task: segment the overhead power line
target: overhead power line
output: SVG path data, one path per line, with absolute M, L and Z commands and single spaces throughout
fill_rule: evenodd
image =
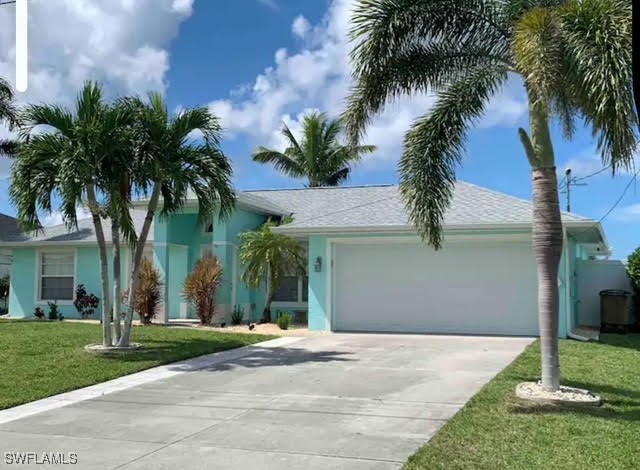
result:
M 628 183 L 619 197 L 612 206 L 599 220 L 600 223 L 609 216 L 616 208 L 624 198 L 624 197 L 631 186 L 636 180 L 640 173 L 639 169 L 632 177 Z
M 586 179 L 590 178 L 602 173 L 607 170 L 611 167 L 611 165 L 607 165 L 599 170 L 588 175 L 581 177 L 573 179 L 574 182 L 578 181 L 582 181 Z

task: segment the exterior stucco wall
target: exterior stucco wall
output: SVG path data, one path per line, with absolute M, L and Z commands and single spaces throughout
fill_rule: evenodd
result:
M 13 260 L 11 272 L 11 285 L 9 301 L 9 312 L 12 317 L 23 318 L 32 318 L 36 307 L 41 307 L 47 315 L 49 310 L 47 301 L 37 301 L 38 289 L 38 272 L 39 252 L 53 249 L 48 247 L 38 248 L 21 248 L 13 250 Z M 82 247 L 54 248 L 58 250 L 75 252 L 75 285 L 84 284 L 88 293 L 93 293 L 102 300 L 102 294 L 99 253 L 97 247 Z M 58 305 L 60 312 L 67 318 L 79 318 L 79 315 L 72 303 L 60 301 Z M 110 269 L 109 276 L 109 284 L 110 294 L 112 293 L 113 279 L 111 268 L 113 259 L 112 250 L 108 249 L 108 260 Z M 127 249 L 122 249 L 123 265 L 121 274 L 126 280 L 126 269 Z M 101 314 L 102 304 L 100 304 L 96 312 L 91 318 L 98 319 Z
M 239 234 L 246 230 L 253 230 L 264 223 L 266 216 L 241 209 L 236 210 L 228 220 L 216 218 L 213 223 L 213 233 L 207 233 L 204 226 L 199 225 L 196 210 L 187 208 L 187 212 L 171 216 L 164 220 L 157 221 L 155 225 L 155 257 L 165 279 L 165 302 L 169 319 L 180 318 L 185 311 L 188 318 L 196 318 L 193 309 L 185 305 L 181 295 L 182 286 L 186 277 L 200 257 L 203 248 L 210 247 L 223 266 L 223 279 L 216 296 L 219 312 L 218 320 L 228 319 L 234 303 L 244 306 L 247 319 L 256 317 L 255 311 L 263 309 L 265 296 L 263 289 L 250 289 L 241 282 L 242 269 L 238 257 Z
M 26 249 L 17 249 L 13 250 L 13 260 L 11 272 L 9 304 L 9 314 L 13 317 L 23 318 L 33 316 L 35 308 L 36 286 L 36 250 L 32 248 Z
M 326 280 L 327 276 L 326 270 L 332 268 L 327 265 L 328 261 L 326 255 L 327 237 L 323 236 L 310 236 L 309 241 L 308 270 L 309 281 L 308 284 L 308 329 L 318 331 L 325 331 L 330 329 L 330 321 L 327 317 L 328 306 L 326 305 L 327 284 Z M 322 272 L 316 272 L 314 268 L 315 261 L 319 256 L 322 260 Z

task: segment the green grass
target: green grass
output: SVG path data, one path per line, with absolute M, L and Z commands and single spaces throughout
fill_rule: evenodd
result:
M 138 352 L 102 358 L 84 351 L 84 345 L 99 343 L 101 339 L 101 326 L 97 324 L 88 324 L 68 322 L 0 321 L 0 410 L 49 396 L 105 381 L 155 366 L 205 354 L 236 348 L 273 338 L 265 335 L 224 333 L 191 329 L 159 327 L 135 327 L 132 332 L 132 341 L 142 343 L 145 347 Z
M 404 470 L 429 469 L 504 469 L 602 468 L 615 469 L 638 468 L 640 456 L 640 335 L 603 335 L 600 343 L 582 343 L 574 341 L 562 341 L 560 346 L 561 358 L 562 384 L 585 388 L 600 394 L 604 401 L 603 407 L 570 410 L 553 407 L 533 407 L 517 400 L 513 393 L 518 382 L 538 380 L 540 371 L 539 342 L 529 346 L 523 354 L 486 386 L 422 448 L 406 464 Z

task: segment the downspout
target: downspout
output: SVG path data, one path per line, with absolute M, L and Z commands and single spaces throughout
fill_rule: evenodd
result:
M 563 239 L 565 254 L 565 294 L 567 330 L 567 336 L 571 339 L 584 342 L 590 341 L 590 338 L 579 335 L 573 331 L 572 299 L 571 290 L 572 285 L 571 278 L 571 252 L 566 230 L 564 227 L 563 232 L 564 241 Z

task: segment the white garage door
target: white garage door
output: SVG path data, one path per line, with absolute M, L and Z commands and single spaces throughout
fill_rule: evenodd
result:
M 535 265 L 530 242 L 482 243 L 458 242 L 447 244 L 445 248 L 437 252 L 423 244 L 386 242 L 378 244 L 335 244 L 332 290 L 333 294 L 333 330 L 340 331 L 416 332 L 476 334 L 537 335 L 537 285 Z

